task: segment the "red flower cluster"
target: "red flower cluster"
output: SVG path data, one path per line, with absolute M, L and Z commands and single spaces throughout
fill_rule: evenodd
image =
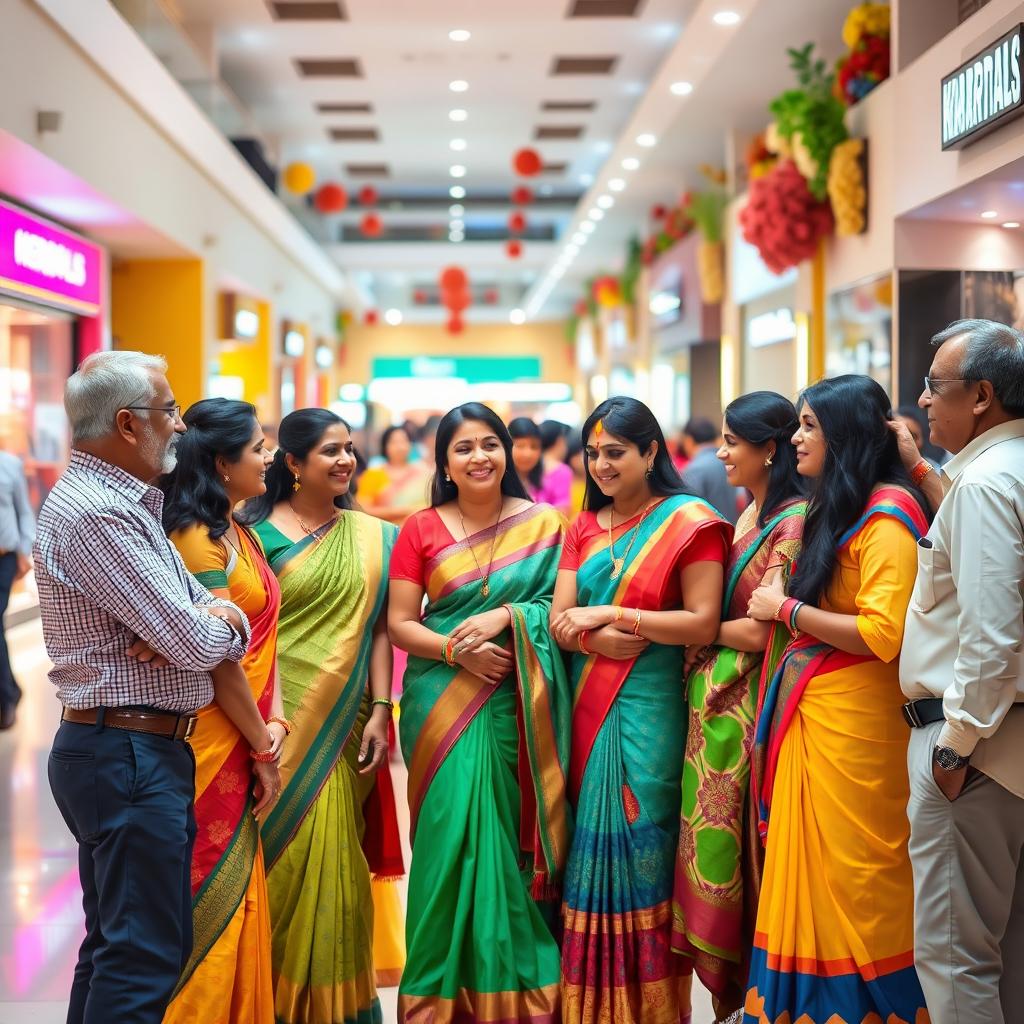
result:
M 809 191 L 806 180 L 791 160 L 783 160 L 767 174 L 751 182 L 748 203 L 740 212 L 739 218 L 745 240 L 756 247 L 765 263 L 773 273 L 779 274 L 815 254 L 819 240 L 832 232 L 834 223 L 831 208 L 827 201 L 817 201 Z
M 847 105 L 856 103 L 882 81 L 890 76 L 890 43 L 888 38 L 875 35 L 864 35 L 847 57 L 839 62 L 836 85 Z

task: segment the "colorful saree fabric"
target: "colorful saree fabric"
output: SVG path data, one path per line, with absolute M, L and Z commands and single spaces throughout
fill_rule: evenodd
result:
M 372 630 L 386 597 L 386 571 L 396 528 L 360 512 L 346 511 L 335 521 L 294 544 L 268 521 L 256 525 L 282 589 L 279 669 L 285 714 L 294 724 L 282 758 L 283 792 L 261 825 L 268 870 L 276 1017 L 283 1024 L 378 1024 L 382 1017 L 374 977 L 371 871 L 392 876 L 402 872 L 398 834 L 386 763 L 376 777 L 357 773 L 358 749 L 370 709 L 367 686 Z
M 407 926 L 408 963 L 400 987 L 399 1020 L 411 1024 L 444 1024 L 455 1021 L 485 1024 L 552 1024 L 559 1019 L 559 953 L 536 898 L 555 898 L 571 839 L 571 821 L 565 797 L 571 701 L 562 657 L 549 634 L 548 619 L 563 528 L 563 518 L 547 505 L 534 505 L 501 521 L 495 538 L 488 596 L 482 595 L 480 565 L 487 564 L 494 534 L 489 529 L 460 541 L 451 536 L 433 508 L 416 514 L 404 525 L 392 563 L 392 579 L 409 579 L 425 587 L 427 602 L 424 625 L 446 636 L 471 614 L 505 606 L 510 612 L 511 629 L 495 641 L 512 645 L 516 673 L 496 686 L 442 661 L 410 656 L 401 703 L 400 738 L 408 769 L 413 854 L 409 880 Z
M 191 745 L 196 761 L 195 809 L 197 832 L 192 864 L 194 949 L 164 1020 L 170 1024 L 214 1020 L 228 1024 L 272 1024 L 274 1017 L 270 957 L 271 935 L 263 857 L 257 824 L 252 814 L 250 745 L 215 702 L 200 710 Z M 226 547 L 210 538 L 207 528 L 196 524 L 171 536 L 188 569 L 209 588 L 230 591 L 230 599 L 247 614 L 253 634 L 242 666 L 263 718 L 271 715 L 280 592 L 256 539 L 239 525 L 240 555 L 228 576 Z
M 690 961 L 706 989 L 738 1006 L 745 991 L 746 961 L 751 942 L 760 876 L 760 842 L 749 794 L 750 749 L 752 745 L 763 652 L 743 652 L 723 647 L 710 647 L 687 679 L 690 724 L 682 779 L 682 807 L 673 904 L 672 948 Z M 758 525 L 753 504 L 741 515 L 732 549 L 723 604 L 723 622 L 745 618 L 750 597 L 763 580 L 781 567 L 784 574 L 798 554 L 806 504 L 798 500 L 775 510 L 763 527 Z
M 681 781 L 686 733 L 686 710 L 682 670 L 684 647 L 651 644 L 636 660 L 620 662 L 599 655 L 573 656 L 572 677 L 575 682 L 570 791 L 576 802 L 576 832 L 566 872 L 562 961 L 564 1020 L 569 1024 L 613 1021 L 617 1024 L 679 1024 L 679 963 L 670 950 L 673 874 L 679 827 Z M 682 608 L 681 571 L 697 560 L 726 561 L 733 528 L 702 500 L 682 495 L 666 498 L 648 512 L 615 527 L 616 555 L 626 555 L 629 537 L 637 532 L 620 579 L 612 581 L 608 534 L 591 511 L 582 513 L 570 528 L 560 567 L 576 570 L 578 605 L 610 604 L 653 610 Z
M 902 718 L 897 664 L 905 615 L 917 571 L 916 542 L 928 526 L 915 500 L 903 489 L 886 487 L 875 492 L 863 516 L 841 541 L 835 574 L 821 607 L 857 618 L 858 631 L 872 655 L 847 655 L 804 634 L 791 643 L 772 677 L 763 681 L 753 760 L 754 781 L 762 827 L 768 838 L 745 1011 L 748 1024 L 806 1021 L 821 1024 L 924 1024 L 929 1019 L 913 962 L 913 884 L 907 846 L 909 831 L 906 809 L 909 793 L 906 760 L 909 730 Z

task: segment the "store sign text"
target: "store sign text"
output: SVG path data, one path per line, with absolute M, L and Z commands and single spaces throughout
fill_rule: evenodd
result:
M 0 202 L 0 291 L 87 315 L 94 315 L 99 311 L 102 295 L 103 249 L 9 204 Z
M 1022 112 L 1021 44 L 1024 25 L 1019 25 L 942 80 L 942 149 L 958 148 L 970 144 L 989 131 Z

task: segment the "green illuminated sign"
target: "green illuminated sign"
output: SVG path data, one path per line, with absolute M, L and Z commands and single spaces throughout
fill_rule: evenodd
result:
M 541 359 L 535 356 L 416 356 L 412 357 L 377 357 L 372 360 L 372 378 L 419 378 L 426 379 L 449 378 L 462 379 L 469 383 L 539 381 L 542 376 Z

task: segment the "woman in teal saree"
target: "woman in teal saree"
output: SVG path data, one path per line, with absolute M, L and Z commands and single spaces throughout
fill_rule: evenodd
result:
M 413 853 L 407 907 L 407 966 L 400 986 L 399 1021 L 438 1024 L 453 1021 L 552 1024 L 559 1020 L 559 952 L 541 905 L 557 898 L 572 832 L 566 799 L 570 702 L 565 665 L 546 628 L 564 522 L 552 507 L 528 501 L 511 463 L 511 440 L 502 422 L 487 408 L 472 403 L 449 412 L 438 428 L 432 507 L 413 515 L 404 525 L 392 555 L 389 624 L 392 641 L 410 654 L 401 699 L 400 738 L 408 769 Z

